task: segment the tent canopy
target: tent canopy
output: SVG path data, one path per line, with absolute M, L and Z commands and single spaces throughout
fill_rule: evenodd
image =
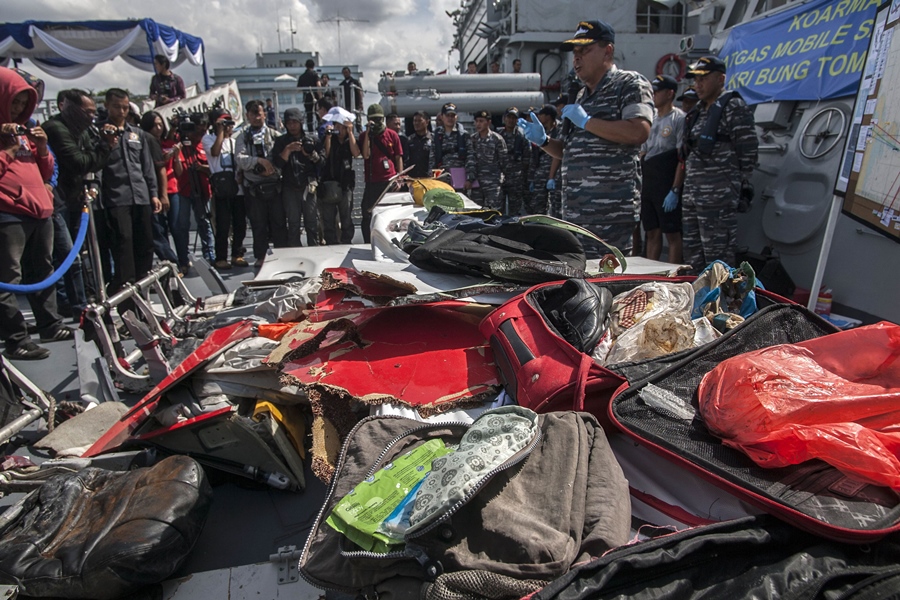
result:
M 28 59 L 46 74 L 63 79 L 74 79 L 89 73 L 96 64 L 119 57 L 129 64 L 143 70 L 153 72 L 152 57 L 157 54 L 164 54 L 175 66 L 187 60 L 194 65 L 203 67 L 204 83 L 209 88 L 204 56 L 204 45 L 202 39 L 150 19 L 133 20 L 53 22 L 29 20 L 21 23 L 0 23 L 0 64 L 5 65 L 12 59 Z

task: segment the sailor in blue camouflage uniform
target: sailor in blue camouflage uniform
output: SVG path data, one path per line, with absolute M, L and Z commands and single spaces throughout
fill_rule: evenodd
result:
M 456 169 L 460 176 L 453 178 L 454 188 L 458 191 L 464 190 L 464 170 L 466 166 L 467 141 L 468 137 L 462 125 L 457 122 L 458 115 L 455 104 L 445 103 L 441 110 L 441 116 L 444 127 L 438 127 L 433 135 L 433 140 L 431 160 L 431 169 L 441 169 L 452 174 L 451 170 Z
M 502 211 L 501 193 L 504 176 L 507 170 L 508 160 L 507 148 L 503 137 L 491 129 L 491 114 L 487 111 L 477 111 L 475 115 L 475 132 L 468 137 L 465 192 L 470 198 L 485 208 Z
M 737 234 L 737 213 L 743 196 L 746 203 L 753 197 L 749 179 L 757 162 L 758 144 L 753 113 L 738 93 L 725 90 L 726 64 L 715 56 L 707 56 L 702 58 L 688 70 L 687 77 L 694 79 L 699 102 L 685 118 L 683 154 L 685 161 L 682 207 L 684 250 L 693 268 L 698 272 L 717 259 L 734 266 Z
M 562 188 L 565 219 L 588 228 L 606 241 L 628 254 L 632 246 L 632 235 L 639 217 L 641 186 L 639 150 L 648 137 L 655 111 L 650 82 L 639 73 L 617 69 L 614 63 L 615 33 L 611 26 L 601 21 L 581 21 L 575 35 L 560 46 L 562 51 L 573 51 L 574 72 L 584 84 L 574 103 L 564 107 L 562 113 L 564 124 L 560 140 L 549 139 L 542 127 L 519 120 L 527 137 L 552 156 L 562 159 Z M 606 252 L 598 246 L 587 241 L 585 250 L 591 256 Z
M 523 214 L 534 214 L 529 212 L 522 213 L 525 206 L 526 186 L 531 156 L 531 144 L 517 127 L 519 112 L 516 107 L 509 107 L 505 113 L 503 119 L 503 126 L 496 130 L 504 139 L 508 154 L 508 163 L 502 190 L 502 203 L 504 207 L 503 213 L 511 216 Z
M 562 208 L 560 202 L 559 178 L 560 172 L 560 160 L 544 152 L 535 144 L 531 144 L 532 148 L 530 167 L 528 173 L 528 184 L 529 192 L 526 196 L 526 214 L 547 214 L 560 218 L 562 217 Z M 552 104 L 545 104 L 537 113 L 537 117 L 549 138 L 555 139 L 560 137 L 560 128 L 558 120 L 558 109 Z

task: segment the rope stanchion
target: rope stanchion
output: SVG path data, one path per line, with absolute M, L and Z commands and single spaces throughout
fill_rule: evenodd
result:
M 49 277 L 42 282 L 31 284 L 14 284 L 0 283 L 0 292 L 21 293 L 32 293 L 40 291 L 56 283 L 60 278 L 64 276 L 75 260 L 79 253 L 84 242 L 88 228 L 89 214 L 88 209 L 86 206 L 82 211 L 78 232 L 72 248 L 60 267 Z

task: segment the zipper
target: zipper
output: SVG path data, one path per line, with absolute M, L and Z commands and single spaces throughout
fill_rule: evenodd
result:
M 481 478 L 478 484 L 472 488 L 466 496 L 455 503 L 448 509 L 437 519 L 420 530 L 411 535 L 405 536 L 406 542 L 418 538 L 431 531 L 439 525 L 447 521 L 464 506 L 489 482 L 499 473 L 509 469 L 517 465 L 531 454 L 535 448 L 541 441 L 543 437 L 541 429 L 538 427 L 533 440 L 528 445 L 507 461 L 489 472 L 485 476 Z

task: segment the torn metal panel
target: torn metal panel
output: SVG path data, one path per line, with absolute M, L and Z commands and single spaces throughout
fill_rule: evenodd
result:
M 388 276 L 370 272 L 360 272 L 353 269 L 343 268 L 325 269 L 321 276 L 322 287 L 316 300 L 315 311 L 332 311 L 340 306 L 350 308 L 359 308 L 387 304 L 391 299 L 418 292 L 416 287 L 409 283 L 403 282 Z
M 215 330 L 202 342 L 198 348 L 176 367 L 138 403 L 85 452 L 84 457 L 90 457 L 110 451 L 124 443 L 156 409 L 160 399 L 164 392 L 203 366 L 210 360 L 240 341 L 254 335 L 254 323 L 247 321 L 240 322 Z
M 329 339 L 322 336 L 314 351 L 302 357 L 296 349 L 315 345 L 316 337 L 307 329 L 308 338 L 295 345 L 295 350 L 284 356 L 282 370 L 303 385 L 321 387 L 349 395 L 361 402 L 369 404 L 395 402 L 421 407 L 479 399 L 495 392 L 499 383 L 491 349 L 478 330 L 481 314 L 468 312 L 474 307 L 461 302 L 468 310 L 456 310 L 447 303 L 440 305 L 400 307 L 367 312 L 368 318 L 358 322 L 341 318 L 344 336 Z

